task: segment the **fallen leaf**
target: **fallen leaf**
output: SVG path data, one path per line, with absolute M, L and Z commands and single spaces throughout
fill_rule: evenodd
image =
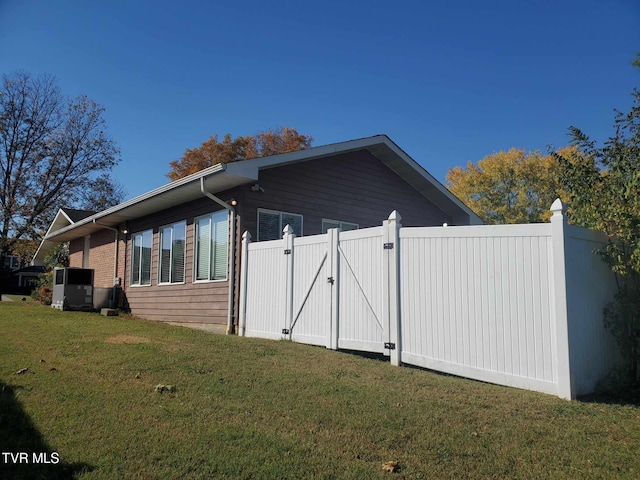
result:
M 386 461 L 382 466 L 382 470 L 388 472 L 397 472 L 399 469 L 399 465 L 397 461 Z
M 23 368 L 15 372 L 14 371 L 14 375 L 18 375 L 28 373 L 28 372 L 31 373 L 33 372 L 30 372 L 28 366 L 27 368 Z

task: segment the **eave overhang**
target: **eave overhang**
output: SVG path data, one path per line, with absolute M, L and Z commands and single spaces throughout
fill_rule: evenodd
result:
M 205 188 L 212 193 L 223 191 L 249 182 L 257 180 L 257 169 L 252 170 L 245 168 L 239 169 L 232 165 L 218 164 L 151 191 L 67 226 L 47 233 L 44 240 L 59 242 L 64 242 L 88 235 L 107 227 L 114 227 L 128 221 L 149 215 L 183 203 L 202 198 L 200 187 L 200 179 L 204 178 Z
M 482 224 L 481 219 L 476 215 L 421 166 L 416 162 L 384 134 L 371 137 L 316 147 L 298 151 L 226 164 L 218 164 L 168 184 L 74 223 L 61 210 L 47 232 L 34 259 L 34 264 L 42 264 L 42 256 L 53 243 L 68 241 L 88 235 L 107 227 L 114 227 L 123 223 L 161 211 L 202 197 L 200 178 L 204 179 L 206 192 L 216 193 L 248 183 L 258 181 L 259 170 L 284 166 L 288 164 L 307 161 L 319 158 L 343 154 L 363 149 L 368 151 L 433 203 L 457 224 Z

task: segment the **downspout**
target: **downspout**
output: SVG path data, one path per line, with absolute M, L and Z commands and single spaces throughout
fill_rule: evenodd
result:
M 93 219 L 93 223 L 103 228 L 113 231 L 115 233 L 114 262 L 113 289 L 112 292 L 112 308 L 116 308 L 117 304 L 117 296 L 116 296 L 118 272 L 118 251 L 119 253 L 118 244 L 118 234 L 119 232 L 117 228 L 115 228 L 97 223 L 95 218 Z
M 236 213 L 233 207 L 211 193 L 205 190 L 205 177 L 200 177 L 200 185 L 201 193 L 230 212 L 230 239 L 228 248 L 229 258 L 228 262 L 229 276 L 228 305 L 228 314 L 226 334 L 234 334 L 233 317 L 235 269 L 235 247 Z

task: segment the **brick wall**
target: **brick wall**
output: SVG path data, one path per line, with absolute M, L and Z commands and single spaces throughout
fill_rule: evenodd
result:
M 69 242 L 69 266 L 74 267 L 81 268 L 83 264 L 83 257 L 84 239 L 82 236 L 81 238 L 75 239 Z
M 108 288 L 112 287 L 114 283 L 114 240 L 115 232 L 105 229 L 90 235 L 90 250 L 88 268 L 94 269 L 94 286 Z M 85 238 L 81 237 L 70 242 L 69 250 L 70 252 L 69 262 L 70 267 L 83 268 Z M 124 278 L 125 258 L 125 241 L 119 238 L 118 259 L 118 277 Z
M 88 268 L 94 269 L 94 287 L 112 287 L 114 282 L 114 240 L 115 232 L 107 229 L 91 234 L 90 243 L 91 248 L 89 257 Z

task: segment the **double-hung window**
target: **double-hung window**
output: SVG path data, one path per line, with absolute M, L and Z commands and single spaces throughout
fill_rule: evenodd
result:
M 131 266 L 131 285 L 151 285 L 151 261 L 153 234 L 153 230 L 148 230 L 133 235 L 132 261 Z
M 340 228 L 342 232 L 343 231 L 357 230 L 360 226 L 357 224 L 333 220 L 323 219 L 322 222 L 322 234 L 326 233 L 330 229 Z
M 290 225 L 296 236 L 302 236 L 303 232 L 303 219 L 302 215 L 292 213 L 275 211 L 263 209 L 258 209 L 258 226 L 257 233 L 258 241 L 263 241 L 274 240 L 282 238 L 283 230 L 286 225 Z
M 227 278 L 228 255 L 228 213 L 226 209 L 206 216 L 195 219 L 195 281 L 218 280 L 223 280 Z
M 185 268 L 185 260 L 186 226 L 186 222 L 184 221 L 160 228 L 160 248 L 159 271 L 159 283 L 180 283 L 184 282 Z

